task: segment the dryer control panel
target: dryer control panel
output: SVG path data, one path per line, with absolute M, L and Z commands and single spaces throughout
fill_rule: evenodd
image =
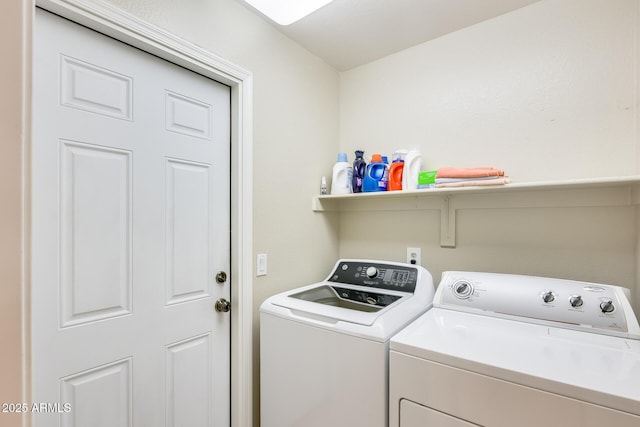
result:
M 418 268 L 410 265 L 381 263 L 358 260 L 342 260 L 337 265 L 333 272 L 327 279 L 327 281 L 353 285 L 365 286 L 374 288 L 391 290 L 414 293 L 419 279 Z
M 441 281 L 434 298 L 434 306 L 462 311 L 466 311 L 498 317 L 505 317 L 528 322 L 549 324 L 558 327 L 583 330 L 640 339 L 640 327 L 629 302 L 629 290 L 618 286 L 531 276 L 491 273 L 449 271 L 443 273 Z

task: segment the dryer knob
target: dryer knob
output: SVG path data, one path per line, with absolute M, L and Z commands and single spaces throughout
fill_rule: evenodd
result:
M 601 311 L 604 313 L 609 313 L 613 312 L 615 308 L 613 302 L 610 300 L 603 302 L 600 305 Z
M 453 291 L 455 296 L 459 298 L 464 299 L 470 298 L 473 294 L 474 290 L 473 285 L 469 282 L 464 280 L 460 280 L 453 285 Z
M 378 272 L 377 268 L 373 266 L 371 266 L 366 269 L 366 273 L 367 277 L 371 278 L 375 278 L 377 276 Z
M 569 300 L 570 304 L 573 308 L 577 308 L 582 306 L 583 304 L 583 300 L 581 296 L 579 295 L 572 295 Z
M 542 296 L 543 301 L 546 303 L 550 303 L 554 301 L 555 299 L 555 295 L 550 291 L 546 291 Z

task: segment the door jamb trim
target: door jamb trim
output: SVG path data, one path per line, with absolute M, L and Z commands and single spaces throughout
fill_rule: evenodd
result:
M 231 276 L 233 283 L 231 290 L 232 311 L 231 350 L 231 414 L 232 426 L 251 426 L 253 414 L 252 350 L 253 304 L 252 300 L 253 190 L 252 185 L 253 145 L 252 141 L 253 77 L 250 72 L 234 64 L 110 4 L 99 0 L 34 0 L 37 6 L 166 60 L 227 85 L 231 87 L 231 227 Z M 30 369 L 28 360 L 25 365 Z

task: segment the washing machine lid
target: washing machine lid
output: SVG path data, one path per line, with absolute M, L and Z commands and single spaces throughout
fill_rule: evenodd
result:
M 431 307 L 435 290 L 431 274 L 422 266 L 388 261 L 380 261 L 365 259 L 339 259 L 325 281 L 312 284 L 271 296 L 264 301 L 260 308 L 261 313 L 279 316 L 295 321 L 380 341 L 388 341 L 390 337 Z
M 286 309 L 289 315 L 302 319 L 316 320 L 335 325 L 339 322 L 343 322 L 367 326 L 372 326 L 380 317 L 412 297 L 412 293 L 389 291 L 381 292 L 358 286 L 340 285 L 329 282 L 321 282 L 277 295 L 269 299 L 271 306 Z M 263 307 L 263 311 L 269 308 Z
M 640 415 L 640 341 L 636 340 L 486 316 L 434 307 L 392 338 L 390 344 L 390 350 L 496 378 Z

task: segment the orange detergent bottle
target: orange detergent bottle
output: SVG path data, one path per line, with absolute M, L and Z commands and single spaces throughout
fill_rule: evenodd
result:
M 393 158 L 389 171 L 388 191 L 397 190 L 402 190 L 402 181 L 404 166 L 404 161 L 405 157 L 408 152 L 407 150 L 398 150 L 393 153 L 392 160 Z

